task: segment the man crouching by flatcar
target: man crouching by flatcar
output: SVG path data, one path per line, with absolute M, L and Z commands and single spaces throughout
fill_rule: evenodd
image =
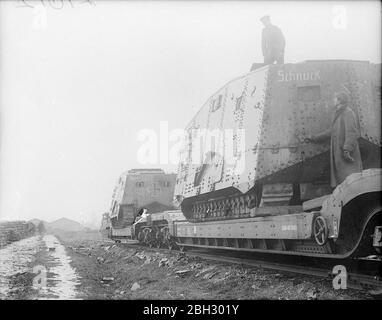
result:
M 358 139 L 360 134 L 355 113 L 349 106 L 349 102 L 350 100 L 348 94 L 344 92 L 340 92 L 335 95 L 334 102 L 336 110 L 332 122 L 332 126 L 331 128 L 316 135 L 306 137 L 305 141 L 317 143 L 323 142 L 330 139 L 331 141 L 330 155 L 331 171 L 331 187 L 335 188 L 336 186 L 344 181 L 346 177 L 353 173 L 360 172 L 362 171 L 362 163 Z

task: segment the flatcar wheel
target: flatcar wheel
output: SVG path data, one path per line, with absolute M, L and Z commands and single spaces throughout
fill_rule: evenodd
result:
M 149 228 L 147 228 L 143 230 L 144 238 L 144 243 L 148 245 L 151 249 L 153 246 L 153 241 L 152 230 Z
M 138 240 L 140 243 L 144 243 L 144 240 L 145 236 L 143 232 L 142 231 L 141 229 L 138 234 Z
M 155 247 L 159 249 L 161 248 L 162 240 L 162 235 L 160 230 L 157 230 L 155 234 Z
M 321 246 L 325 245 L 328 239 L 328 229 L 327 224 L 325 220 L 322 216 L 317 216 L 314 221 L 313 226 L 314 237 L 317 244 Z
M 175 249 L 175 246 L 173 242 L 172 241 L 168 241 L 168 249 L 172 251 L 173 250 Z

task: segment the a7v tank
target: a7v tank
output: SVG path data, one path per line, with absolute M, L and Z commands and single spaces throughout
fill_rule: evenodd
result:
M 174 209 L 173 198 L 174 187 L 176 175 L 166 173 L 161 169 L 132 169 L 122 174 L 118 180 L 113 192 L 110 213 L 110 220 L 113 229 L 122 229 L 132 225 L 137 217 L 143 213 L 145 209 L 150 213 L 156 213 Z
M 293 64 L 263 66 L 230 82 L 212 95 L 195 116 L 186 129 L 187 135 L 181 154 L 175 189 L 175 199 L 179 203 L 186 218 L 194 222 L 249 217 L 253 208 L 270 206 L 280 208 L 287 206 L 301 205 L 303 201 L 319 197 L 332 192 L 329 184 L 330 176 L 329 144 L 316 144 L 304 142 L 306 136 L 316 134 L 330 127 L 333 111 L 333 97 L 336 91 L 347 91 L 351 98 L 351 107 L 357 115 L 361 134 L 360 145 L 364 169 L 380 166 L 381 127 L 380 100 L 380 65 L 362 61 L 338 60 L 316 60 Z

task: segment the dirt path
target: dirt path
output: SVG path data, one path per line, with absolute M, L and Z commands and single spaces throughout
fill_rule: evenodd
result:
M 54 235 L 45 235 L 42 239 L 42 247 L 33 264 L 32 263 L 33 268 L 40 278 L 41 282 L 36 283 L 35 286 L 36 287 L 34 297 L 36 299 L 76 299 L 78 294 L 77 287 L 79 284 L 79 278 L 76 272 L 71 265 L 71 259 L 67 254 L 65 248 Z

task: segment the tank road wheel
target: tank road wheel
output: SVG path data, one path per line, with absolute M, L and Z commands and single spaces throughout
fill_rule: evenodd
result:
M 143 230 L 140 230 L 137 237 L 140 244 L 141 243 L 143 244 L 145 240 L 145 236 L 143 232 Z
M 224 212 L 223 215 L 225 216 L 229 216 L 230 214 L 231 207 L 230 200 L 228 199 L 223 200 L 224 202 L 224 210 L 223 208 Z
M 313 232 L 316 243 L 321 246 L 325 245 L 328 239 L 328 229 L 327 224 L 325 220 L 322 216 L 318 216 L 314 219 L 313 226 Z
M 150 248 L 153 247 L 153 243 L 154 241 L 152 231 L 150 228 L 146 228 L 143 230 L 144 238 L 144 243 L 148 245 Z
M 157 231 L 156 235 L 156 239 L 157 243 L 156 244 L 157 248 L 160 248 L 167 245 L 167 242 L 170 236 L 169 232 L 168 227 L 163 227 Z
M 155 243 L 155 247 L 159 249 L 161 248 L 162 240 L 163 239 L 162 232 L 163 231 L 159 230 L 156 232 L 155 239 L 156 239 Z
M 165 238 L 166 240 L 165 241 L 167 246 L 170 251 L 174 250 L 175 248 L 176 250 L 176 243 L 172 238 L 169 233 L 166 233 L 166 238 Z
M 173 250 L 177 248 L 176 243 L 172 237 L 169 231 L 168 227 L 166 227 L 162 229 L 163 242 L 164 246 L 166 246 L 169 250 Z
M 170 251 L 175 250 L 177 249 L 177 245 L 175 241 L 174 240 L 170 238 L 167 242 L 167 246 Z
M 249 209 L 252 209 L 256 207 L 257 205 L 257 200 L 255 195 L 252 194 L 247 197 L 247 204 L 246 204 Z

